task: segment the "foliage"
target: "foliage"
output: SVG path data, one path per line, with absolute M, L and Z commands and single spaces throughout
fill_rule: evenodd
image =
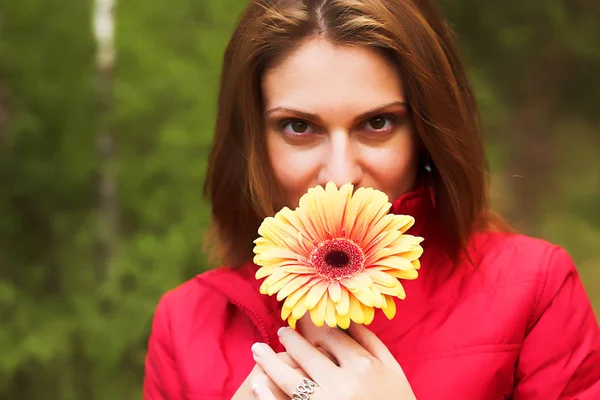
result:
M 102 165 L 96 150 L 99 120 L 94 60 L 95 48 L 91 28 L 92 0 L 25 0 L 0 2 L 0 325 L 0 399 L 139 399 L 142 369 L 152 313 L 161 294 L 209 267 L 200 243 L 210 216 L 201 191 L 215 113 L 215 98 L 223 49 L 245 0 L 117 1 L 117 60 L 108 125 L 116 139 L 115 161 L 119 223 L 116 257 L 105 265 L 98 262 L 98 183 Z M 441 1 L 460 36 L 488 130 L 490 156 L 496 177 L 497 205 L 522 229 L 565 246 L 574 256 L 598 310 L 600 306 L 600 257 L 596 246 L 600 238 L 600 184 L 598 98 L 600 91 L 600 52 L 594 39 L 600 36 L 598 3 L 590 0 L 481 2 L 475 0 Z

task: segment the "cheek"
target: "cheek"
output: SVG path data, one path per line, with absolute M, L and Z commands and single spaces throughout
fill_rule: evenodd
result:
M 415 141 L 411 138 L 405 138 L 391 145 L 376 149 L 372 149 L 366 154 L 364 159 L 372 185 L 386 193 L 392 202 L 402 194 L 411 190 L 414 186 L 417 173 L 418 161 L 418 153 L 416 148 Z
M 267 146 L 270 164 L 277 182 L 282 189 L 286 199 L 286 204 L 289 208 L 297 206 L 299 198 L 304 194 L 308 187 L 316 185 L 314 180 L 319 168 L 319 155 L 320 148 L 304 149 L 299 149 L 287 143 L 275 133 L 269 133 L 267 136 Z

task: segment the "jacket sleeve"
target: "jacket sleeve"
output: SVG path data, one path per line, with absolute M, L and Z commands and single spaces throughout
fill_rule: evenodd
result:
M 169 293 L 166 293 L 159 302 L 153 319 L 151 335 L 149 339 L 147 355 L 145 361 L 145 373 L 143 387 L 143 400 L 173 400 L 182 398 L 180 393 L 182 392 L 173 350 L 171 331 L 169 316 L 170 307 L 169 298 Z
M 550 260 L 546 265 L 547 270 L 542 272 L 528 332 L 523 343 L 517 366 L 516 379 L 513 395 L 513 400 L 538 399 L 574 399 L 583 400 L 600 399 L 600 330 L 584 288 L 572 260 L 564 250 L 556 247 L 551 250 Z

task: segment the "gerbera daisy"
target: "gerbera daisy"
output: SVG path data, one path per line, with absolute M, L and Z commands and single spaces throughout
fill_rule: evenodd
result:
M 389 214 L 391 204 L 383 192 L 370 188 L 359 188 L 353 193 L 353 185 L 347 184 L 338 189 L 331 181 L 325 188 L 319 186 L 310 189 L 300 200 L 299 205 L 295 210 L 284 208 L 273 217 L 265 218 L 258 231 L 260 237 L 254 241 L 254 263 L 260 266 L 256 274 L 256 279 L 266 278 L 259 289 L 262 294 L 277 295 L 277 301 L 283 301 L 281 316 L 294 329 L 297 321 L 307 312 L 318 327 L 325 323 L 332 327 L 348 328 L 351 322 L 368 325 L 374 318 L 375 307 L 381 309 L 390 320 L 396 313 L 395 296 L 403 300 L 406 295 L 399 279 L 414 279 L 418 276 L 419 260 L 423 250 L 420 244 L 424 238 L 404 234 L 414 223 L 413 216 Z

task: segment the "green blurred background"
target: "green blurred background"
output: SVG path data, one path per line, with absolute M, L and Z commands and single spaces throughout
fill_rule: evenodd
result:
M 162 293 L 209 267 L 200 243 L 208 222 L 208 206 L 200 194 L 211 139 L 220 62 L 228 38 L 245 0 L 117 0 L 114 16 L 116 27 L 116 67 L 98 72 L 95 59 L 97 50 L 93 26 L 94 0 L 0 0 L 0 399 L 140 399 L 146 343 L 154 308 Z M 600 4 L 596 0 L 445 0 L 441 2 L 459 36 L 485 121 L 494 186 L 494 205 L 522 231 L 564 246 L 574 258 L 596 310 L 600 311 Z

